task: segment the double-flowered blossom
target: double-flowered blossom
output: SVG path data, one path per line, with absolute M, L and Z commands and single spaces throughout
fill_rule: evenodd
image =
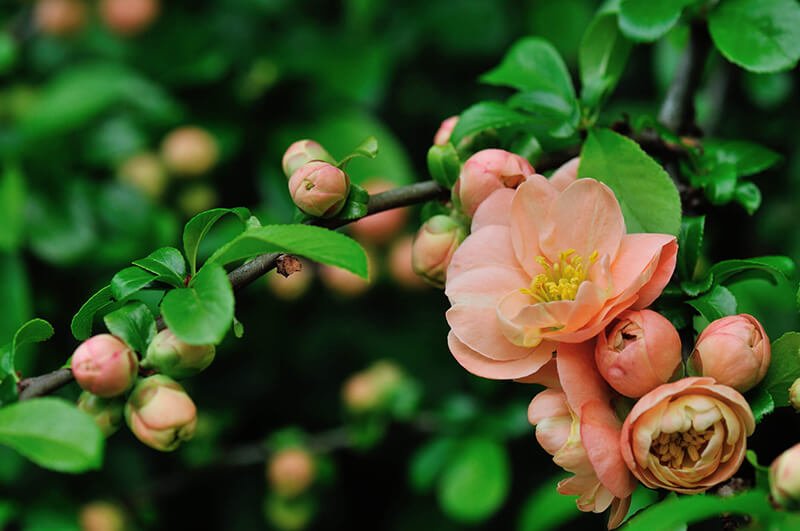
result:
M 446 293 L 452 304 L 446 315 L 451 330 L 447 340 L 452 354 L 469 371 L 480 376 L 497 379 L 517 379 L 532 375 L 550 360 L 558 344 L 584 342 L 594 337 L 625 310 L 645 308 L 656 299 L 670 278 L 675 267 L 677 248 L 676 237 L 665 234 L 627 234 L 620 206 L 613 192 L 605 185 L 593 179 L 576 179 L 578 162 L 573 160 L 556 172 L 550 180 L 533 173 L 515 189 L 500 187 L 480 203 L 472 218 L 472 232 L 455 252 L 447 272 Z

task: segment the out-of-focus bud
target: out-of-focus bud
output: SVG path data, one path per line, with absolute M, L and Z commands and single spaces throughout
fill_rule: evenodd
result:
M 80 509 L 79 516 L 79 523 L 82 531 L 122 531 L 126 529 L 126 519 L 123 510 L 116 504 L 104 501 L 95 501 L 85 505 Z
M 414 271 L 428 282 L 437 287 L 444 287 L 446 276 L 446 272 L 454 252 L 467 235 L 463 226 L 457 221 L 447 215 L 436 215 L 427 220 L 420 229 L 413 243 L 412 252 L 412 266 Z
M 284 174 L 289 178 L 304 165 L 312 161 L 320 161 L 335 164 L 335 160 L 333 158 L 322 145 L 313 140 L 306 139 L 295 142 L 288 147 L 282 159 L 282 166 Z
M 791 405 L 796 411 L 800 412 L 800 377 L 794 381 L 789 390 L 789 400 Z
M 124 403 L 120 398 L 105 399 L 87 391 L 83 391 L 78 399 L 77 406 L 78 409 L 87 413 L 94 419 L 104 436 L 108 437 L 117 431 L 121 425 L 123 414 Z
M 127 159 L 119 168 L 117 172 L 119 180 L 139 190 L 146 195 L 156 200 L 161 197 L 167 185 L 167 174 L 160 159 L 154 153 L 141 153 Z
M 697 340 L 694 351 L 689 360 L 690 368 L 695 374 L 714 378 L 718 383 L 732 387 L 741 392 L 747 391 L 755 386 L 764 378 L 771 360 L 771 351 L 769 339 L 761 324 L 752 316 L 746 313 L 722 318 L 714 321 L 701 333 Z
M 218 201 L 218 197 L 216 191 L 210 186 L 206 184 L 193 184 L 180 192 L 177 198 L 177 203 L 179 208 L 186 216 L 190 217 L 216 206 Z
M 311 216 L 325 218 L 334 216 L 340 212 L 346 202 L 349 191 L 350 182 L 346 173 L 332 164 L 319 161 L 313 161 L 304 165 L 293 174 L 289 180 L 289 190 L 294 203 L 305 213 Z
M 456 116 L 452 116 L 444 120 L 441 124 L 434 137 L 433 141 L 434 145 L 446 145 L 450 140 L 451 135 L 458 121 L 459 117 L 457 114 Z
M 334 266 L 322 265 L 319 270 L 320 279 L 326 287 L 335 292 L 346 297 L 355 297 L 365 292 L 370 286 L 370 281 L 362 278 L 346 270 Z
M 87 12 L 86 3 L 82 0 L 38 0 L 35 7 L 34 16 L 35 24 L 43 33 L 62 36 L 74 33 L 80 30 L 85 24 Z
M 122 341 L 109 334 L 101 334 L 92 337 L 83 342 L 73 353 L 71 364 L 72 373 L 81 388 L 101 397 L 107 398 L 119 395 L 130 389 L 136 379 L 138 368 L 138 360 L 135 353 Z
M 342 388 L 342 400 L 349 411 L 358 414 L 375 411 L 384 407 L 403 381 L 405 377 L 401 369 L 391 362 L 383 360 L 376 363 L 370 367 L 354 374 L 347 379 Z
M 185 126 L 174 129 L 164 139 L 161 146 L 161 155 L 165 164 L 170 171 L 178 176 L 195 177 L 206 173 L 217 163 L 219 155 L 219 149 L 215 138 L 204 129 L 194 126 Z
M 406 288 L 416 289 L 427 286 L 422 280 L 414 271 L 412 265 L 412 255 L 413 237 L 409 236 L 403 236 L 392 244 L 388 258 L 388 269 L 393 279 L 400 285 Z
M 146 354 L 141 363 L 142 367 L 150 369 L 175 379 L 180 379 L 192 376 L 207 368 L 213 362 L 215 355 L 215 345 L 190 345 L 181 340 L 169 329 L 165 329 L 158 333 L 149 346 Z
M 149 27 L 160 11 L 159 0 L 101 0 L 99 8 L 100 15 L 105 24 L 115 33 L 127 36 L 139 33 Z
M 354 237 L 361 242 L 370 244 L 379 245 L 389 242 L 406 224 L 408 213 L 407 207 L 389 210 L 368 216 L 350 225 L 350 229 Z M 362 185 L 371 195 L 380 193 L 396 187 L 395 183 L 379 178 L 366 180 Z
M 681 342 L 678 332 L 668 319 L 651 310 L 625 311 L 612 326 L 598 336 L 595 351 L 595 358 L 599 372 L 612 387 L 625 396 L 636 398 L 642 396 L 662 384 L 667 383 L 680 366 L 681 360 Z
M 770 480 L 770 488 L 772 496 L 778 504 L 789 509 L 795 510 L 800 509 L 800 444 L 797 444 L 784 452 L 772 463 L 769 474 Z
M 293 273 L 289 276 L 285 277 L 276 271 L 268 273 L 265 277 L 267 285 L 274 295 L 280 299 L 288 301 L 295 300 L 301 297 L 308 291 L 314 276 L 312 268 L 304 262 L 302 270 Z
M 513 153 L 499 149 L 488 149 L 477 152 L 465 162 L 458 180 L 453 190 L 455 195 L 459 200 L 464 213 L 469 216 L 473 216 L 478 207 L 492 192 L 504 188 L 516 188 L 530 176 L 534 174 L 534 169 L 527 160 Z
M 137 438 L 143 443 L 159 451 L 173 451 L 184 441 L 190 440 L 194 436 L 197 413 L 196 406 L 180 384 L 165 375 L 155 375 L 138 381 L 125 406 L 125 415 L 126 423 Z
M 277 494 L 287 497 L 295 497 L 305 492 L 312 484 L 316 476 L 316 465 L 313 457 L 307 450 L 297 447 L 291 447 L 276 451 L 269 460 L 267 466 L 267 477 L 271 487 Z

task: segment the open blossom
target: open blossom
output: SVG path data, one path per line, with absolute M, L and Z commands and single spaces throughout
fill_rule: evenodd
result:
M 630 504 L 630 496 L 636 485 L 622 458 L 619 435 L 622 424 L 611 407 L 611 391 L 599 375 L 593 362 L 591 341 L 583 344 L 568 345 L 560 351 L 556 361 L 560 378 L 559 388 L 546 390 L 537 395 L 530 404 L 528 414 L 530 422 L 536 425 L 536 437 L 544 449 L 552 455 L 555 463 L 574 475 L 559 482 L 557 489 L 561 494 L 578 496 L 577 505 L 581 511 L 603 512 L 610 507 L 609 528 L 618 526 L 626 514 Z
M 751 409 L 742 395 L 730 387 L 718 384 L 711 378 L 691 377 L 661 386 L 642 397 L 633 408 L 625 421 L 621 434 L 622 453 L 626 463 L 635 476 L 646 486 L 652 488 L 663 488 L 687 494 L 698 493 L 730 478 L 739 468 L 746 453 L 746 437 L 754 433 L 755 423 Z
M 699 375 L 712 377 L 720 384 L 731 386 L 741 392 L 748 391 L 763 379 L 769 367 L 771 356 L 771 350 L 769 340 L 764 329 L 758 320 L 747 314 L 722 317 L 712 322 L 698 337 L 694 351 L 689 360 L 690 367 Z
M 578 343 L 594 337 L 624 310 L 645 308 L 655 300 L 669 280 L 675 267 L 677 244 L 674 236 L 663 234 L 627 234 L 619 204 L 609 187 L 592 179 L 573 179 L 577 164 L 571 161 L 549 181 L 541 175 L 533 175 L 516 190 L 502 188 L 496 191 L 483 202 L 473 217 L 472 232 L 455 252 L 447 272 L 446 293 L 452 304 L 446 315 L 451 330 L 447 342 L 454 357 L 470 372 L 487 378 L 514 379 L 531 375 L 551 359 L 556 343 Z
M 676 329 L 666 318 L 651 310 L 624 311 L 610 329 L 599 335 L 595 350 L 595 358 L 599 371 L 604 378 L 615 390 L 628 397 L 639 397 L 669 380 L 680 366 L 682 360 L 680 338 Z
M 459 198 L 463 212 L 470 217 L 474 215 L 480 204 L 495 191 L 505 188 L 515 189 L 530 176 L 534 174 L 534 169 L 526 159 L 513 153 L 499 149 L 485 149 L 474 154 L 465 162 L 458 179 L 453 189 L 454 194 Z

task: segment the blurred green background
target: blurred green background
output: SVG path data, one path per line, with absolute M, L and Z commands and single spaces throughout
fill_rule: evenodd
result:
M 265 222 L 291 222 L 293 211 L 279 163 L 284 150 L 296 138 L 315 138 L 339 158 L 371 134 L 381 142 L 378 159 L 353 161 L 350 177 L 362 184 L 379 179 L 398 185 L 428 178 L 424 158 L 440 121 L 500 91 L 477 83 L 476 77 L 498 63 L 508 46 L 523 35 L 539 35 L 552 41 L 574 73 L 580 37 L 600 3 L 587 0 L 411 0 L 407 1 L 171 0 L 5 0 L 0 9 L 0 193 L 0 345 L 23 321 L 38 315 L 56 326 L 55 340 L 17 360 L 26 376 L 58 368 L 77 346 L 69 331 L 70 318 L 90 294 L 121 268 L 161 246 L 179 244 L 181 226 L 193 213 L 216 206 L 248 206 Z M 118 504 L 131 528 L 220 529 L 296 528 L 309 519 L 309 529 L 533 529 L 605 527 L 601 516 L 578 514 L 571 498 L 555 496 L 551 486 L 559 471 L 535 441 L 524 412 L 534 391 L 528 386 L 479 380 L 460 368 L 446 349 L 445 296 L 410 279 L 406 235 L 414 234 L 417 211 L 355 232 L 374 258 L 369 287 L 310 266 L 286 282 L 271 274 L 239 294 L 236 313 L 246 332 L 242 339 L 226 339 L 212 368 L 185 383 L 201 413 L 197 437 L 173 454 L 160 454 L 139 444 L 125 428 L 108 440 L 104 471 L 71 477 L 42 470 L 0 447 L 0 525 L 12 529 L 76 529 L 81 508 L 98 499 Z M 707 254 L 712 260 L 780 253 L 800 259 L 800 232 L 797 227 L 800 169 L 796 72 L 756 76 L 735 69 L 714 54 L 697 100 L 701 128 L 717 136 L 756 141 L 784 154 L 785 163 L 757 178 L 765 201 L 752 218 L 735 204 L 714 211 L 707 223 Z M 686 39 L 686 27 L 678 27 L 653 46 L 638 46 L 603 120 L 656 113 Z M 304 431 L 319 453 L 319 479 L 303 499 L 284 504 L 269 493 L 261 445 L 286 428 Z M 343 382 L 377 360 L 390 360 L 406 373 L 408 404 L 365 416 L 348 415 L 341 399 Z M 734 286 L 742 310 L 759 316 L 772 338 L 798 326 L 791 287 L 750 280 Z M 459 451 L 450 438 L 499 442 L 499 462 L 463 472 L 463 482 L 436 474 Z M 458 485 L 492 487 L 509 490 L 486 518 L 465 518 L 453 505 L 481 494 L 459 491 Z M 781 450 L 770 438 L 773 429 L 800 440 L 796 419 L 777 412 L 752 440 L 765 463 Z M 219 228 L 206 243 L 211 249 L 238 228 Z M 73 384 L 59 394 L 77 397 Z

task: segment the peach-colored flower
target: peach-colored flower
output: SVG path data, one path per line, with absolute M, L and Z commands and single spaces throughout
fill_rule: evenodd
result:
M 448 118 L 443 121 L 442 122 L 434 137 L 433 145 L 446 145 L 450 141 L 451 135 L 458 121 L 459 117 L 460 116 L 456 115 Z
M 689 364 L 696 374 L 714 378 L 718 383 L 730 386 L 741 392 L 746 392 L 760 382 L 766 374 L 771 360 L 771 351 L 769 339 L 759 321 L 748 313 L 720 318 L 712 322 L 698 337 L 694 351 L 689 360 Z
M 560 349 L 557 361 L 561 390 L 549 389 L 536 396 L 530 404 L 528 414 L 530 422 L 536 425 L 536 437 L 544 449 L 553 456 L 554 462 L 574 475 L 558 483 L 558 492 L 567 495 L 578 495 L 577 506 L 582 511 L 602 512 L 611 507 L 609 529 L 618 526 L 626 514 L 630 503 L 630 496 L 636 485 L 622 458 L 619 435 L 622 424 L 611 407 L 612 392 L 599 375 L 593 361 L 591 341 L 581 344 L 566 345 Z
M 534 174 L 534 169 L 526 159 L 513 153 L 499 149 L 486 149 L 473 154 L 464 164 L 458 179 L 453 188 L 454 196 L 459 198 L 463 212 L 468 216 L 472 217 L 481 203 L 495 191 L 505 188 L 515 189 L 530 176 Z
M 599 371 L 606 381 L 618 392 L 629 397 L 639 397 L 669 380 L 680 366 L 682 359 L 680 338 L 676 328 L 665 318 L 652 310 L 624 311 L 613 326 L 599 335 L 595 350 L 595 358 Z
M 612 191 L 603 184 L 591 179 L 571 180 L 576 164 L 572 161 L 550 181 L 540 175 L 533 175 L 516 190 L 502 188 L 494 192 L 481 204 L 472 220 L 472 231 L 455 253 L 447 272 L 446 293 L 452 305 L 446 316 L 451 329 L 448 339 L 451 352 L 466 369 L 480 376 L 498 379 L 522 378 L 535 372 L 551 358 L 557 342 L 579 343 L 595 336 L 624 310 L 645 308 L 656 299 L 670 278 L 675 267 L 677 244 L 674 236 L 663 234 L 627 234 L 620 207 Z
M 633 408 L 624 423 L 621 436 L 622 454 L 628 467 L 639 480 L 649 488 L 663 488 L 687 494 L 702 492 L 732 476 L 740 467 L 746 451 L 746 437 L 754 433 L 755 423 L 751 409 L 742 395 L 732 388 L 716 383 L 713 378 L 690 377 L 660 386 L 642 397 Z
M 772 463 L 769 474 L 770 480 L 770 490 L 774 500 L 780 505 L 795 510 L 800 507 L 800 444 L 797 444 L 785 451 L 777 458 Z

